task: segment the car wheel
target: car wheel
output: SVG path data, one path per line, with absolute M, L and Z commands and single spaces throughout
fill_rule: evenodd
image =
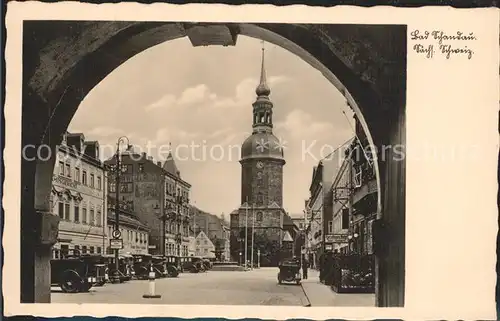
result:
M 65 274 L 67 275 L 63 276 L 63 280 L 60 284 L 61 288 L 64 293 L 77 293 L 80 289 L 82 281 L 81 280 L 77 274 L 73 273 L 67 273 Z

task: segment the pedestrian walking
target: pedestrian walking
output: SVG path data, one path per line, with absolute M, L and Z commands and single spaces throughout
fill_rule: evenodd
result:
M 309 263 L 307 259 L 304 259 L 302 263 L 303 277 L 303 279 L 307 279 L 308 277 L 308 267 Z

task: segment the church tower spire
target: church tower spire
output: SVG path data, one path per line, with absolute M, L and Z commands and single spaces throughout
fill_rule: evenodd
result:
M 256 92 L 257 96 L 269 96 L 270 92 L 270 88 L 267 84 L 266 74 L 265 65 L 265 52 L 264 43 L 262 40 L 262 58 L 261 69 L 260 82 L 256 89 Z
M 269 98 L 271 92 L 270 88 L 267 83 L 266 71 L 265 64 L 265 54 L 264 41 L 262 41 L 262 57 L 260 79 L 259 83 L 255 91 L 257 96 L 256 100 L 253 104 L 253 133 L 261 132 L 265 132 L 272 133 L 272 111 L 273 105 Z

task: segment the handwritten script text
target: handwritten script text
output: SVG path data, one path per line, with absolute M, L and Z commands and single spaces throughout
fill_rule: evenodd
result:
M 476 41 L 477 39 L 473 32 L 467 33 L 459 31 L 452 33 L 448 33 L 439 30 L 429 31 L 421 31 L 417 29 L 410 33 L 410 40 L 417 42 L 412 47 L 415 52 L 424 56 L 429 59 L 432 59 L 437 53 L 443 56 L 447 59 L 457 56 L 464 56 L 471 60 L 475 52 L 470 47 L 472 42 Z

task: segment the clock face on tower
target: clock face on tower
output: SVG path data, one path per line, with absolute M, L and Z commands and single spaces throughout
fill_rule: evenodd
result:
M 262 161 L 258 161 L 256 165 L 258 169 L 262 169 L 264 165 Z

